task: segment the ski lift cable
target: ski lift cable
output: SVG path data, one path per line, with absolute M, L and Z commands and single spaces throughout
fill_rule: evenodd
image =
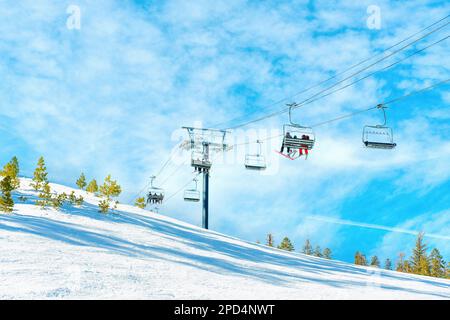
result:
M 203 173 L 199 172 L 198 173 L 197 172 L 193 178 L 189 178 L 191 179 L 179 189 L 168 197 L 166 198 L 165 203 L 166 205 L 167 203 L 167 202 L 178 194 L 182 191 L 195 179 L 197 179 L 200 174 L 202 174 Z M 211 161 L 214 161 L 217 157 L 220 154 L 218 153 L 211 155 Z
M 202 173 L 198 173 L 193 177 L 195 178 L 192 178 L 185 184 L 179 189 L 171 195 L 165 200 L 165 204 L 171 200 L 174 197 L 186 188 L 193 180 L 194 179 L 195 179 Z
M 297 108 L 311 103 L 311 102 L 317 100 L 311 100 L 317 97 L 344 82 L 369 69 L 387 59 L 411 46 L 415 44 L 434 33 L 449 25 L 450 22 L 447 23 L 434 29 L 426 34 L 394 51 L 389 54 L 365 67 L 342 79 L 330 86 L 316 93 L 315 94 L 299 103 L 295 108 Z M 224 130 L 236 129 L 257 122 L 285 113 L 290 109 L 286 108 L 281 110 L 280 110 L 244 123 L 229 127 Z M 431 46 L 428 46 L 412 54 L 406 58 L 399 61 L 403 61 L 412 56 L 429 48 Z M 449 37 L 446 37 L 431 45 L 432 46 L 437 44 L 447 39 Z M 297 95 L 294 95 L 289 98 L 295 97 Z M 396 63 L 390 66 L 396 65 Z
M 413 95 L 421 93 L 435 88 L 446 83 L 450 82 L 450 78 L 449 78 L 426 87 L 419 90 L 416 90 L 402 96 L 383 102 L 381 105 L 390 105 L 396 103 Z M 311 128 L 322 126 L 327 124 L 345 119 L 374 109 L 379 108 L 380 104 L 377 105 L 340 116 L 329 120 L 317 123 L 311 126 Z M 283 134 L 279 134 L 266 138 L 262 139 L 258 139 L 255 141 L 251 141 L 238 144 L 230 145 L 233 147 L 255 143 L 271 140 L 283 136 Z M 179 189 L 165 200 L 165 204 L 166 203 L 173 198 L 188 186 L 192 181 L 192 180 L 197 178 L 201 173 L 197 173 L 194 178 L 190 178 L 188 182 Z
M 391 64 L 371 73 L 350 83 L 343 86 L 327 93 L 316 98 L 312 100 L 308 101 L 307 105 L 308 103 L 309 104 L 326 97 L 332 94 L 347 88 L 359 82 L 379 73 L 383 71 L 385 71 L 406 60 L 442 42 L 450 38 L 450 35 L 447 36 L 423 48 L 418 50 L 407 56 Z M 297 105 L 292 108 L 293 109 L 299 108 L 307 104 L 305 103 L 305 104 L 301 105 Z
M 157 175 L 156 173 L 155 177 L 159 177 L 163 171 L 165 169 L 172 159 L 175 153 L 175 152 L 181 144 L 180 142 L 178 145 L 173 148 L 168 158 L 164 163 L 160 169 L 159 169 Z M 132 204 L 133 201 L 138 197 L 150 186 L 151 182 L 150 180 L 137 194 L 135 194 L 128 202 L 128 204 Z
M 160 185 L 161 187 L 165 185 L 175 174 L 176 173 L 185 165 L 187 164 L 187 159 L 186 159 L 176 167 L 175 170 L 173 170 L 171 174 L 167 177 L 166 178 Z
M 390 105 L 400 101 L 409 97 L 413 95 L 421 93 L 435 88 L 446 83 L 450 82 L 450 78 L 449 78 L 426 87 L 418 90 L 416 90 L 404 95 L 381 103 L 381 105 Z M 317 123 L 311 126 L 311 128 L 314 128 L 338 121 L 355 116 L 368 111 L 373 110 L 379 107 L 379 103 L 375 106 L 373 106 L 366 109 L 358 110 L 354 112 L 342 115 L 338 117 L 332 119 Z M 267 141 L 278 138 L 283 136 L 283 133 L 278 135 L 270 136 L 270 137 L 253 141 L 246 142 L 232 145 L 232 147 L 257 143 L 257 141 Z
M 346 69 L 339 72 L 327 79 L 320 82 L 301 91 L 294 94 L 293 96 L 279 100 L 267 106 L 261 109 L 267 109 L 271 107 L 275 106 L 283 102 L 290 100 L 294 97 L 307 92 L 326 83 L 367 62 L 383 54 L 405 42 L 411 39 L 447 19 L 450 17 L 450 15 L 447 15 L 439 20 L 413 34 L 376 54 L 353 65 Z M 218 127 L 230 122 L 235 121 L 244 117 L 245 115 L 214 125 L 214 127 Z

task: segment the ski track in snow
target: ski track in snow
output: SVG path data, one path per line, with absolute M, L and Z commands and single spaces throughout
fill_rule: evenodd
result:
M 85 198 L 85 204 L 80 207 L 66 206 L 59 212 L 52 209 L 42 210 L 33 204 L 37 194 L 30 187 L 30 179 L 22 178 L 20 190 L 15 194 L 16 207 L 13 214 L 0 214 L 0 299 L 450 299 L 450 281 L 366 267 L 278 250 L 199 228 L 158 214 L 126 205 L 119 205 L 117 212 L 104 215 L 97 211 L 98 198 L 79 190 L 74 190 Z M 52 191 L 71 193 L 73 189 L 51 183 Z M 24 204 L 17 200 L 20 194 L 28 198 Z

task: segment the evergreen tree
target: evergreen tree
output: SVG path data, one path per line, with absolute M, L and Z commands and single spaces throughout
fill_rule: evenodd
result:
M 355 254 L 355 258 L 354 263 L 357 265 L 367 266 L 367 261 L 366 256 L 362 253 L 358 251 Z
M 77 197 L 75 201 L 75 206 L 80 206 L 84 203 L 84 199 L 81 195 Z
M 146 205 L 145 201 L 145 197 L 140 197 L 138 198 L 137 198 L 135 202 L 135 206 L 139 208 L 144 209 Z
M 424 242 L 424 233 L 420 232 L 417 237 L 416 242 L 415 248 L 413 250 L 413 254 L 411 258 L 411 265 L 413 273 L 424 275 L 429 275 L 430 270 L 429 259 L 427 255 L 427 246 Z
M 84 174 L 85 173 L 81 173 L 81 174 L 77 181 L 76 180 L 76 185 L 82 190 L 84 190 L 84 188 L 86 185 L 86 178 Z
M 379 268 L 380 267 L 380 263 L 378 258 L 376 255 L 371 258 L 370 266 L 377 267 Z
M 31 185 L 36 191 L 40 190 L 44 187 L 47 182 L 48 184 L 47 175 L 48 174 L 46 170 L 44 158 L 41 156 L 38 161 L 38 163 L 33 176 L 33 182 Z
M 317 257 L 323 257 L 323 254 L 322 254 L 320 246 L 317 245 L 314 251 L 313 255 Z
M 64 203 L 67 199 L 67 195 L 66 193 L 62 193 L 60 194 L 56 194 L 56 195 L 52 197 L 51 201 L 52 205 L 52 207 L 56 209 L 56 210 L 60 210 Z
M 398 258 L 396 267 L 396 271 L 401 272 L 407 272 L 404 270 L 405 264 L 405 259 L 404 261 L 405 254 L 403 253 L 399 253 L 399 257 Z
M 327 259 L 332 259 L 332 255 L 331 257 L 332 252 L 331 249 L 327 248 L 326 247 L 323 251 L 323 257 Z
M 4 166 L 2 171 L 0 171 L 0 177 L 4 177 L 9 176 L 11 179 L 11 184 L 13 188 L 13 190 L 18 189 L 20 186 L 19 171 L 19 163 L 17 157 L 14 156 L 8 163 Z
M 309 255 L 313 255 L 312 254 L 313 251 L 312 246 L 309 239 L 308 239 L 305 241 L 305 245 L 303 246 L 302 253 Z
M 285 237 L 282 241 L 278 247 L 280 249 L 288 251 L 294 251 L 294 247 L 289 238 L 287 237 Z
M 361 265 L 361 253 L 358 251 L 356 251 L 354 258 L 354 264 L 357 265 Z
M 105 199 L 101 200 L 100 200 L 98 205 L 99 207 L 99 212 L 107 214 L 109 210 L 109 201 L 108 201 Z
M 445 261 L 444 261 L 442 256 L 437 248 L 435 248 L 431 251 L 430 258 L 431 262 L 430 275 L 434 277 L 445 277 L 446 273 L 446 266 Z
M 86 189 L 87 192 L 93 193 L 97 193 L 98 191 L 98 185 L 96 180 L 94 179 L 90 181 Z
M 408 260 L 405 260 L 403 264 L 403 269 L 404 271 L 402 272 L 410 273 L 414 272 L 413 271 L 411 264 Z
M 274 247 L 274 239 L 272 234 L 270 232 L 267 236 L 266 245 L 270 247 Z
M 392 270 L 392 263 L 390 259 L 388 257 L 385 261 L 385 269 L 388 270 Z
M 105 179 L 104 184 L 100 186 L 99 191 L 102 197 L 106 198 L 99 203 L 100 212 L 105 213 L 107 213 L 110 207 L 110 202 L 113 197 L 115 197 L 119 196 L 121 192 L 121 188 L 117 181 L 111 179 L 111 175 L 108 175 Z M 118 203 L 117 201 L 114 208 L 116 208 Z
M 365 254 L 362 254 L 361 257 L 361 265 L 366 266 L 368 265 L 368 262 Z
M 13 212 L 14 202 L 12 198 L 12 192 L 14 189 L 11 177 L 7 174 L 0 182 L 0 211 L 8 213 Z
M 36 200 L 35 204 L 40 206 L 43 209 L 51 205 L 52 205 L 52 198 L 51 189 L 49 183 L 46 181 L 42 182 L 41 183 L 40 188 L 42 189 L 41 190 L 38 196 L 40 200 Z
M 83 204 L 84 200 L 84 198 L 80 195 L 81 196 L 77 197 L 74 191 L 72 191 L 68 197 L 69 202 L 73 205 L 76 206 L 81 206 Z

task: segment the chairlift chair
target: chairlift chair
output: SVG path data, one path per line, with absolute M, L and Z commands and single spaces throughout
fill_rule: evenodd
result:
M 258 146 L 258 152 L 255 154 L 247 154 L 245 158 L 245 168 L 249 170 L 258 170 L 256 171 L 265 170 L 266 168 L 266 163 L 265 158 L 262 154 L 261 147 L 261 143 L 263 143 L 259 140 L 257 140 Z
M 156 177 L 152 175 L 151 180 L 151 187 L 147 195 L 147 203 L 154 204 L 160 204 L 163 202 L 164 196 L 164 190 L 160 188 L 154 187 L 153 183 Z
M 376 107 L 382 111 L 384 116 L 384 123 L 381 125 L 366 125 L 363 127 L 362 140 L 366 148 L 383 149 L 392 149 L 396 147 L 396 143 L 394 142 L 393 135 L 393 131 L 391 127 L 386 126 L 387 121 L 386 116 L 386 111 L 385 113 L 386 106 L 380 104 Z
M 200 200 L 200 193 L 198 190 L 197 181 L 199 180 L 195 179 L 193 180 L 195 183 L 195 189 L 188 189 L 184 191 L 184 200 L 188 202 L 199 202 Z
M 291 103 L 293 104 L 288 104 L 289 108 L 289 122 L 291 123 L 283 125 L 283 133 L 282 150 L 288 150 L 286 151 L 295 150 L 309 150 L 313 149 L 315 142 L 315 134 L 312 128 L 304 126 L 297 124 L 292 121 L 291 113 L 292 107 L 296 107 L 299 106 L 295 103 Z

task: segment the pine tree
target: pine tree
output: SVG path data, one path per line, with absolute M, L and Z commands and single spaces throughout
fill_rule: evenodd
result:
M 273 235 L 269 233 L 267 236 L 267 238 L 266 245 L 270 247 L 274 247 L 274 242 Z
M 380 263 L 378 258 L 376 255 L 371 258 L 370 266 L 377 267 L 379 268 L 380 267 Z
M 327 248 L 326 247 L 323 251 L 323 257 L 326 259 L 332 259 L 332 253 L 331 249 Z
M 361 254 L 358 250 L 355 254 L 354 259 L 354 264 L 357 265 L 361 265 Z
M 86 185 L 86 179 L 84 173 L 81 173 L 81 174 L 77 181 L 76 180 L 76 185 L 82 190 L 84 190 L 84 188 Z
M 105 199 L 101 200 L 100 200 L 98 205 L 99 207 L 99 212 L 107 214 L 109 210 L 109 201 Z
M 361 257 L 361 265 L 366 266 L 368 265 L 368 262 L 365 254 L 362 254 Z
M 93 193 L 97 193 L 98 191 L 98 185 L 96 180 L 94 179 L 90 181 L 86 189 L 87 192 Z
M 317 245 L 314 251 L 313 255 L 317 257 L 323 257 L 323 254 L 322 254 L 320 246 Z
M 110 204 L 111 198 L 119 196 L 121 192 L 121 188 L 117 181 L 111 179 L 111 175 L 108 175 L 105 179 L 104 184 L 100 186 L 99 191 L 102 197 L 106 198 L 99 203 L 100 212 L 105 213 L 107 213 L 110 207 Z M 116 202 L 115 205 L 114 210 L 117 206 L 118 202 Z
M 427 255 L 427 246 L 424 242 L 423 237 L 424 239 L 424 233 L 420 232 L 417 237 L 416 242 L 415 248 L 413 250 L 413 254 L 411 258 L 411 265 L 413 273 L 423 275 L 429 275 L 430 270 L 429 259 Z
M 66 193 L 62 193 L 60 194 L 56 194 L 56 195 L 52 197 L 51 201 L 52 205 L 52 207 L 56 209 L 56 210 L 60 210 L 64 203 L 67 199 L 67 195 Z
M 0 182 L 0 211 L 7 213 L 13 212 L 14 202 L 12 198 L 12 191 L 14 190 L 12 181 L 11 177 L 7 174 Z
M 402 272 L 410 273 L 414 272 L 413 271 L 411 264 L 408 260 L 405 260 L 403 264 L 403 269 L 404 271 Z
M 84 199 L 81 195 L 79 196 L 75 199 L 75 206 L 79 206 L 83 205 L 84 201 Z
M 81 206 L 83 204 L 84 200 L 84 199 L 81 195 L 77 197 L 74 190 L 68 196 L 67 198 L 70 203 L 71 204 L 75 206 Z
M 435 248 L 431 251 L 430 258 L 431 262 L 430 275 L 434 277 L 441 277 L 441 278 L 445 277 L 446 273 L 446 264 L 442 256 L 437 248 Z
M 302 253 L 309 255 L 313 254 L 311 253 L 313 252 L 311 243 L 310 242 L 308 238 L 305 242 L 305 245 L 303 246 Z
M 388 257 L 385 261 L 385 269 L 388 270 L 392 270 L 392 263 L 390 259 Z
M 358 251 L 355 254 L 355 258 L 354 263 L 357 265 L 367 266 L 367 261 L 366 256 L 362 253 Z
M 407 272 L 404 269 L 405 263 L 405 259 L 404 261 L 405 254 L 403 253 L 399 253 L 399 257 L 398 258 L 396 267 L 396 271 L 401 272 Z
M 40 186 L 41 190 L 38 196 L 40 200 L 36 200 L 35 204 L 40 206 L 43 209 L 51 205 L 52 205 L 52 198 L 51 189 L 49 184 L 47 181 L 43 181 Z
M 0 171 L 0 177 L 4 177 L 9 176 L 11 179 L 11 184 L 14 190 L 18 189 L 20 187 L 19 170 L 19 163 L 17 157 L 14 156 L 8 163 L 4 166 L 2 171 Z
M 144 209 L 146 205 L 145 201 L 145 197 L 140 197 L 138 198 L 137 198 L 135 202 L 135 206 L 139 208 Z
M 294 247 L 289 238 L 287 237 L 285 237 L 282 241 L 278 247 L 280 249 L 288 251 L 294 251 Z
M 38 161 L 38 163 L 33 176 L 33 182 L 31 185 L 36 191 L 41 190 L 46 183 L 48 183 L 47 177 L 47 173 L 48 174 L 46 170 L 44 158 L 41 156 Z

